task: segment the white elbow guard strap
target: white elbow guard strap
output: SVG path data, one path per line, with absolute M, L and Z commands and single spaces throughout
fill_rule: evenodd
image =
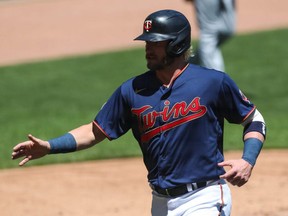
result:
M 266 126 L 264 122 L 258 121 L 253 121 L 249 123 L 244 127 L 243 135 L 243 139 L 244 137 L 248 132 L 252 132 L 252 131 L 261 133 L 264 137 L 265 139 L 266 137 Z

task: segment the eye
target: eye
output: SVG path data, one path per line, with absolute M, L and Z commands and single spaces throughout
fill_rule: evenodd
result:
M 156 47 L 164 47 L 165 46 L 165 42 L 161 41 L 157 42 L 153 42 L 153 45 Z
M 167 41 L 159 41 L 153 42 L 149 41 L 145 41 L 146 45 L 146 46 L 157 47 L 166 47 L 167 43 Z

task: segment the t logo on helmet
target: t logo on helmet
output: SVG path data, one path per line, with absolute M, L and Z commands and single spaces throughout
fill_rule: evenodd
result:
M 151 30 L 152 26 L 152 20 L 145 20 L 144 25 L 144 29 L 147 33 L 148 32 Z

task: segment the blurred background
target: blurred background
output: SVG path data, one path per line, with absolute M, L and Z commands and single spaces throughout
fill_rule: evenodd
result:
M 122 0 L 121 1 L 113 0 L 105 2 L 93 0 L 0 0 L 0 29 L 1 33 L 0 48 L 0 65 L 4 65 L 50 58 L 56 58 L 62 56 L 67 56 L 115 50 L 131 47 L 140 45 L 132 40 L 142 31 L 142 24 L 147 15 L 159 9 L 173 9 L 181 11 L 189 20 L 192 26 L 192 35 L 195 40 L 198 36 L 198 30 L 194 10 L 191 4 L 182 0 L 148 0 L 144 1 Z M 276 0 L 272 1 L 266 0 L 240 0 L 236 1 L 237 17 L 237 32 L 242 33 L 250 32 L 267 29 L 271 29 L 288 26 L 287 4 L 287 0 Z

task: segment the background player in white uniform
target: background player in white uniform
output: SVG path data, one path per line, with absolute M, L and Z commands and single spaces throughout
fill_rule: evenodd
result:
M 196 51 L 195 56 L 191 58 L 191 62 L 199 64 L 208 68 L 211 68 L 222 71 L 225 71 L 225 66 L 223 56 L 221 50 L 221 45 L 227 41 L 235 32 L 236 19 L 235 14 L 235 0 L 185 0 L 193 3 L 194 4 L 197 21 L 199 29 L 199 41 L 198 48 Z
M 116 139 L 131 129 L 142 151 L 144 162 L 148 172 L 147 178 L 152 190 L 152 216 L 170 216 L 197 215 L 214 216 L 219 215 L 226 216 L 230 215 L 231 207 L 231 194 L 225 179 L 233 185 L 242 186 L 248 181 L 257 158 L 261 150 L 265 135 L 265 126 L 263 117 L 253 104 L 244 96 L 235 83 L 228 75 L 222 72 L 193 65 L 187 62 L 190 55 L 191 31 L 190 24 L 184 15 L 174 10 L 162 10 L 151 14 L 144 20 L 143 33 L 135 39 L 145 41 L 146 45 L 145 49 L 148 71 L 124 82 L 113 94 L 105 104 L 92 122 L 81 126 L 60 137 L 45 141 L 29 135 L 29 140 L 14 146 L 12 154 L 13 159 L 24 157 L 19 165 L 23 165 L 29 161 L 50 154 L 71 152 L 91 147 L 106 138 L 110 140 Z M 224 119 L 232 123 L 244 125 L 243 135 L 244 145 L 243 158 L 225 161 L 223 153 L 223 135 Z M 230 170 L 225 173 L 224 166 L 230 166 Z

